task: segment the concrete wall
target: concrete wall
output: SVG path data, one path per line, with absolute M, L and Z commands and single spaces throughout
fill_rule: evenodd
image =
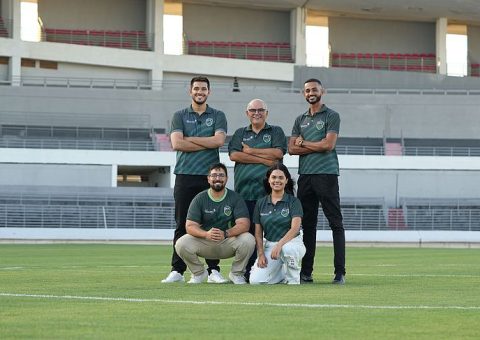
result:
M 329 17 L 329 40 L 332 52 L 355 53 L 435 53 L 435 23 L 375 20 L 358 19 L 352 18 Z
M 42 20 L 45 27 L 52 28 L 89 29 L 130 30 L 145 30 L 146 16 L 146 0 L 104 0 L 100 1 L 92 0 L 38 0 L 38 6 L 39 16 Z
M 183 8 L 183 18 L 184 32 L 188 40 L 203 41 L 235 41 L 239 42 L 244 41 L 249 42 L 290 42 L 290 12 L 269 10 L 225 7 L 217 6 L 205 6 L 194 4 L 184 3 Z
M 471 63 L 480 63 L 480 26 L 476 26 L 470 25 L 467 27 L 468 43 L 468 61 Z
M 67 63 L 61 62 L 57 63 L 58 67 L 57 69 L 50 69 L 40 68 L 38 61 L 35 68 L 29 67 L 22 67 L 22 76 L 29 77 L 29 76 L 38 77 L 82 78 L 93 78 L 97 79 L 101 78 L 105 79 L 126 80 L 131 80 L 147 82 L 149 77 L 148 71 L 128 68 L 111 67 L 105 66 L 85 65 L 73 63 Z
M 452 89 L 471 90 L 475 89 L 480 90 L 480 78 L 476 77 L 457 77 L 434 74 L 428 74 L 417 72 L 402 72 L 340 68 L 329 68 L 315 67 L 295 66 L 293 88 L 303 88 L 303 83 L 305 80 L 313 77 L 320 79 L 326 88 L 340 88 L 349 89 L 353 88 L 368 89 L 415 89 L 419 90 L 438 89 Z
M 111 166 L 101 165 L 75 165 L 53 164 L 6 164 L 4 163 L 0 165 L 0 185 L 41 185 L 64 186 L 93 186 L 112 187 L 112 173 Z

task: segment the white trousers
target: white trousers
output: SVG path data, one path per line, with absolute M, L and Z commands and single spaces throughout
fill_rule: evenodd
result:
M 263 268 L 258 267 L 258 258 L 252 267 L 250 277 L 250 284 L 274 284 L 284 282 L 288 284 L 300 284 L 300 277 L 301 261 L 306 251 L 306 249 L 303 243 L 303 236 L 300 235 L 283 245 L 279 258 L 275 260 L 271 258 L 271 253 L 273 249 L 278 242 L 265 241 L 264 247 L 265 255 L 267 259 L 267 267 Z

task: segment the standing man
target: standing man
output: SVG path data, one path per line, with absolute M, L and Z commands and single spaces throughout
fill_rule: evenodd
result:
M 324 213 L 329 222 L 333 237 L 335 277 L 331 283 L 336 284 L 345 284 L 345 237 L 340 202 L 338 182 L 339 170 L 338 158 L 335 148 L 340 126 L 340 118 L 338 113 L 332 110 L 322 103 L 321 98 L 324 93 L 324 89 L 319 79 L 309 79 L 304 84 L 303 94 L 310 108 L 304 113 L 297 117 L 294 124 L 288 148 L 291 155 L 299 155 L 298 197 L 302 204 L 304 213 L 303 224 L 304 234 L 303 238 L 306 249 L 306 253 L 302 260 L 301 281 L 305 283 L 313 282 L 312 275 L 316 245 L 316 231 L 318 210 L 320 201 Z
M 226 166 L 220 162 L 210 167 L 208 177 L 209 189 L 201 192 L 194 198 L 189 208 L 186 224 L 187 233 L 178 240 L 175 246 L 176 251 L 185 262 L 192 273 L 189 283 L 201 283 L 208 277 L 204 265 L 200 262 L 199 257 L 224 259 L 234 257 L 229 278 L 234 284 L 245 284 L 244 274 L 246 265 L 255 247 L 255 239 L 248 231 L 250 223 L 246 206 L 242 198 L 235 192 L 225 188 L 228 179 Z
M 255 225 L 253 222 L 253 214 L 256 203 L 256 201 L 266 195 L 264 188 L 263 181 L 268 168 L 276 162 L 281 161 L 287 150 L 287 143 L 285 134 L 281 127 L 270 125 L 266 123 L 268 112 L 266 103 L 260 99 L 254 99 L 248 103 L 246 110 L 246 115 L 250 121 L 250 125 L 236 130 L 228 146 L 230 159 L 235 162 L 234 175 L 234 189 L 244 199 L 248 209 L 251 223 L 249 232 L 255 236 Z M 249 281 L 250 270 L 256 259 L 256 252 L 254 252 L 247 265 L 245 276 Z
M 208 167 L 212 164 L 219 162 L 219 149 L 224 143 L 227 130 L 226 116 L 223 112 L 208 106 L 206 102 L 210 92 L 210 84 L 208 78 L 199 76 L 191 79 L 190 86 L 190 94 L 192 101 L 190 106 L 175 113 L 172 120 L 170 137 L 173 149 L 177 151 L 176 163 L 174 171 L 176 175 L 174 191 L 176 227 L 173 242 L 174 248 L 171 262 L 172 268 L 170 274 L 161 283 L 184 282 L 183 274 L 186 269 L 186 265 L 176 252 L 175 245 L 178 239 L 186 234 L 185 226 L 188 209 L 191 202 L 196 195 L 209 187 L 207 179 Z M 207 259 L 208 269 L 208 281 L 214 283 L 221 283 L 228 282 L 220 275 L 219 260 Z

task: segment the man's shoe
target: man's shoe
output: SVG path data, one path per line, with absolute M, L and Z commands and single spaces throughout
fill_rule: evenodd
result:
M 160 282 L 165 283 L 184 282 L 185 280 L 183 275 L 176 271 L 171 271 L 169 275 L 164 279 Z
M 332 284 L 344 285 L 345 283 L 345 275 L 341 274 L 336 274 L 332 282 Z
M 245 284 L 247 283 L 243 275 L 236 275 L 230 272 L 229 275 L 229 279 L 235 284 Z
M 207 283 L 214 283 L 221 284 L 226 283 L 229 281 L 221 275 L 221 273 L 216 270 L 213 269 L 208 277 Z
M 187 282 L 190 284 L 198 284 L 204 282 L 205 280 L 208 276 L 208 272 L 205 270 L 199 275 L 193 275 L 192 273 L 191 279 Z
M 313 283 L 313 279 L 312 275 L 308 275 L 301 273 L 300 276 L 300 283 L 304 284 L 307 283 Z

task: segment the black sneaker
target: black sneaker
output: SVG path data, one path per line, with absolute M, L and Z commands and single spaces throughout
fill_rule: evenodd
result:
M 332 282 L 332 284 L 344 285 L 345 283 L 345 275 L 341 274 L 336 274 Z
M 300 276 L 300 281 L 302 284 L 307 283 L 313 283 L 313 279 L 312 275 L 308 275 L 304 274 L 301 273 Z

